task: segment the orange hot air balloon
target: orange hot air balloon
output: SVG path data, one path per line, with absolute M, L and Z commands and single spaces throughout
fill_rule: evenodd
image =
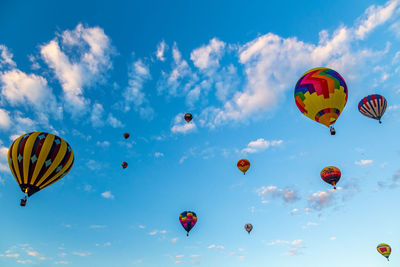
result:
M 129 133 L 125 133 L 123 134 L 125 139 L 127 139 L 131 136 L 130 135 Z
M 242 171 L 244 175 L 245 175 L 245 174 L 248 170 L 250 168 L 250 164 L 249 160 L 245 159 L 241 159 L 237 162 L 237 166 L 240 171 Z

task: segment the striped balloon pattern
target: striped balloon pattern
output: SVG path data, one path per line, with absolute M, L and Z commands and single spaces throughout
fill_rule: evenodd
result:
M 386 257 L 389 262 L 389 257 L 391 253 L 391 247 L 387 244 L 382 243 L 377 246 L 377 250 L 382 256 Z
M 387 107 L 387 103 L 386 99 L 382 96 L 378 94 L 373 94 L 365 97 L 359 102 L 358 107 L 360 113 L 367 117 L 378 120 L 381 124 L 381 118 L 385 112 L 385 111 Z
M 325 167 L 321 172 L 321 177 L 326 183 L 331 184 L 336 190 L 336 185 L 340 179 L 341 177 L 341 172 L 339 168 L 332 166 L 327 166 L 329 167 Z
M 311 119 L 328 127 L 335 123 L 346 105 L 348 97 L 348 89 L 344 80 L 340 74 L 333 70 L 328 68 L 318 67 L 320 68 L 315 68 L 308 71 L 301 76 L 296 85 L 294 95 L 296 104 L 298 108 L 303 114 Z
M 197 222 L 197 216 L 195 212 L 189 211 L 185 211 L 181 213 L 179 217 L 179 220 L 183 227 L 187 232 L 187 236 L 189 235 L 189 231 L 194 227 Z
M 9 149 L 8 154 L 8 158 L 9 166 L 13 175 L 23 192 L 30 196 L 39 191 L 51 185 L 61 179 L 71 170 L 74 160 L 74 154 L 72 149 L 68 143 L 61 138 L 52 134 L 43 132 L 33 132 L 22 135 L 15 140 Z

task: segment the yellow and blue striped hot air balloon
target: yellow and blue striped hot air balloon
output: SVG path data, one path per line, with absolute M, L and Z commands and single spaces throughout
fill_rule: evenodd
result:
M 28 197 L 61 179 L 71 170 L 74 160 L 74 154 L 72 149 L 68 143 L 61 138 L 52 134 L 43 132 L 33 132 L 22 135 L 15 140 L 9 149 L 8 156 L 9 167 L 14 177 L 22 190 Z M 21 202 L 21 206 L 25 206 L 26 202 L 26 196 Z
M 377 250 L 382 256 L 386 257 L 389 262 L 389 257 L 391 253 L 391 247 L 387 244 L 382 243 L 377 246 Z
M 332 125 L 334 124 L 345 107 L 348 97 L 348 89 L 344 80 L 340 74 L 333 70 L 328 68 L 318 67 L 320 68 L 315 68 L 308 71 L 301 76 L 296 85 L 294 94 L 296 105 L 303 114 L 313 120 L 326 126 L 331 128 L 331 134 L 334 135 L 335 131 Z

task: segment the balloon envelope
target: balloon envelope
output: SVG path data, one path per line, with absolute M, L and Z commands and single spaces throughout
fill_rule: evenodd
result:
M 184 116 L 185 121 L 189 123 L 192 119 L 193 118 L 192 114 L 188 113 L 187 112 Z
M 303 114 L 311 119 L 328 127 L 336 122 L 346 104 L 348 96 L 348 91 L 346 83 L 340 74 L 333 70 L 328 68 L 319 67 L 310 70 L 303 74 L 298 81 L 295 87 L 294 95 L 296 104 L 298 108 Z
M 128 167 L 128 163 L 126 162 L 122 162 L 122 164 L 121 164 L 123 168 L 124 169 Z
M 31 132 L 18 137 L 11 145 L 8 152 L 8 160 L 10 169 L 13 175 L 20 187 L 22 191 L 30 196 L 61 179 L 71 170 L 74 160 L 74 154 L 72 149 L 68 143 L 58 136 L 49 133 L 41 132 Z
M 391 253 L 391 247 L 387 244 L 382 243 L 377 246 L 377 248 L 378 252 L 389 260 L 389 257 Z
M 331 166 L 327 166 L 329 167 L 325 167 L 321 172 L 321 177 L 326 183 L 330 184 L 335 187 L 341 176 L 341 172 L 337 167 Z
M 245 227 L 245 229 L 250 235 L 250 231 L 251 232 L 253 228 L 252 224 L 245 224 L 244 229 Z
M 131 136 L 130 135 L 129 133 L 124 133 L 124 138 L 127 139 Z
M 197 216 L 195 212 L 189 211 L 185 211 L 181 213 L 179 217 L 179 220 L 183 227 L 187 232 L 187 236 L 189 233 L 189 232 L 194 226 L 197 222 Z
M 241 159 L 237 162 L 237 166 L 239 170 L 243 172 L 244 175 L 248 170 L 250 168 L 250 164 L 249 160 L 245 159 Z
M 378 120 L 380 122 L 381 117 L 382 117 L 385 112 L 387 106 L 387 102 L 385 98 L 382 96 L 377 94 L 373 94 L 365 97 L 359 102 L 358 107 L 360 113 L 367 117 Z

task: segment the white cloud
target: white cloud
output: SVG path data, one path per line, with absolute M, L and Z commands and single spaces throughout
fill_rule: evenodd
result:
M 299 210 L 296 208 L 292 209 L 293 210 L 289 213 L 292 215 L 298 214 Z
M 86 27 L 79 23 L 73 31 L 68 30 L 64 31 L 59 37 L 54 39 L 41 47 L 41 55 L 43 59 L 54 72 L 63 89 L 66 109 L 73 114 L 80 114 L 87 109 L 89 102 L 84 96 L 84 88 L 103 81 L 104 73 L 112 67 L 110 58 L 113 53 L 113 48 L 108 37 L 100 27 Z
M 273 241 L 267 244 L 270 246 L 275 245 L 287 244 L 285 245 L 297 245 L 302 243 L 303 241 L 304 240 L 299 240 L 301 239 L 291 241 L 281 240 L 278 239 L 278 240 Z
M 164 40 L 162 40 L 157 46 L 156 56 L 158 60 L 162 61 L 166 61 L 165 60 L 164 54 L 166 49 L 168 48 Z
M 115 128 L 119 128 L 124 127 L 124 125 L 121 121 L 116 118 L 110 113 L 108 116 L 107 121 L 107 122 L 111 127 Z
M 110 142 L 108 141 L 97 141 L 96 144 L 97 146 L 104 147 L 109 147 L 110 146 Z
M 330 237 L 331 242 L 332 241 L 334 241 L 338 238 L 334 237 Z
M 224 250 L 225 249 L 224 246 L 220 245 L 217 245 L 213 244 L 207 247 L 209 249 Z
M 55 264 L 58 265 L 56 264 L 61 264 L 66 265 L 72 263 L 68 261 L 57 261 L 53 263 Z
M 156 235 L 158 232 L 158 230 L 153 230 L 155 231 L 149 232 L 149 235 Z
M 46 260 L 46 257 L 45 256 L 41 254 L 36 251 L 27 251 L 27 254 L 30 256 L 35 257 L 41 260 Z
M 24 264 L 37 264 L 31 260 L 17 260 L 17 263 Z
M 179 238 L 177 237 L 173 238 L 171 240 L 172 243 L 176 243 L 177 242 Z
M 320 191 L 316 192 L 309 196 L 308 196 L 307 200 L 310 207 L 316 210 L 322 210 L 322 209 L 330 206 L 333 204 L 334 196 L 335 191 L 340 190 L 343 188 L 339 187 L 336 189 L 338 190 L 330 189 L 326 191 Z
M 101 168 L 102 167 L 101 164 L 94 160 L 91 159 L 86 162 L 86 166 L 91 170 L 94 171 Z
M 0 128 L 3 129 L 8 129 L 10 127 L 11 123 L 11 119 L 7 110 L 3 109 L 0 108 Z
M 385 6 L 377 6 L 373 5 L 368 8 L 365 12 L 363 18 L 359 19 L 359 24 L 355 31 L 356 37 L 359 39 L 364 39 L 368 33 L 369 33 L 378 26 L 382 25 L 384 23 L 390 19 L 397 9 L 399 4 L 399 0 L 392 0 L 387 2 Z
M 88 256 L 92 254 L 91 252 L 72 252 L 72 254 L 77 256 L 84 257 Z
M 324 29 L 319 34 L 319 40 L 318 44 L 309 43 L 299 40 L 295 37 L 285 38 L 272 33 L 265 34 L 241 46 L 237 49 L 239 53 L 239 62 L 243 65 L 246 76 L 242 91 L 237 91 L 230 99 L 222 102 L 222 106 L 212 106 L 205 108 L 201 114 L 203 124 L 211 128 L 232 121 L 243 121 L 255 114 L 274 109 L 288 90 L 292 90 L 297 78 L 308 69 L 317 66 L 328 66 L 342 73 L 346 73 L 345 80 L 351 80 L 365 73 L 361 69 L 367 66 L 366 59 L 376 59 L 378 55 L 384 54 L 388 50 L 375 52 L 371 50 L 363 48 L 359 41 L 379 25 L 385 22 L 395 14 L 393 10 L 397 5 L 398 0 L 389 2 L 385 7 L 372 7 L 366 11 L 364 16 L 358 20 L 354 27 L 339 26 L 331 35 Z
M 184 256 L 182 253 L 181 255 L 177 255 L 174 257 L 179 258 L 183 258 Z
M 100 127 L 104 125 L 104 122 L 102 117 L 104 112 L 104 109 L 102 105 L 98 103 L 93 104 L 93 105 L 90 117 L 91 122 L 93 127 Z
M 152 119 L 154 111 L 149 105 L 145 94 L 143 91 L 144 83 L 152 78 L 151 77 L 149 69 L 149 66 L 144 63 L 141 59 L 133 62 L 129 69 L 129 73 L 128 74 L 129 78 L 128 85 L 124 93 L 125 107 L 125 111 L 129 111 L 131 109 L 130 104 L 134 103 L 133 104 L 136 111 L 138 111 L 142 118 Z
M 358 161 L 353 162 L 357 165 L 363 166 L 372 164 L 373 162 L 373 160 L 362 160 Z
M 164 157 L 164 154 L 160 152 L 155 152 L 154 156 L 157 158 Z
M 174 124 L 171 129 L 172 132 L 175 133 L 180 133 L 185 134 L 190 132 L 196 130 L 196 124 L 192 121 L 189 123 L 188 124 L 185 120 L 184 122 L 184 114 L 182 113 L 177 114 L 174 119 Z
M 8 49 L 5 45 L 0 44 L 0 69 L 4 67 L 16 67 L 16 63 L 13 60 L 13 55 Z
M 20 255 L 17 253 L 12 253 L 14 254 L 8 253 L 6 254 L 0 254 L 0 257 L 11 258 L 18 258 Z
M 109 199 L 114 199 L 114 195 L 110 192 L 112 191 L 106 191 L 102 193 L 101 192 L 101 196 L 104 198 Z
M 242 150 L 242 153 L 254 153 L 263 151 L 269 148 L 270 147 L 278 146 L 282 144 L 283 142 L 283 140 L 273 140 L 269 141 L 262 138 L 260 138 L 255 141 L 251 141 L 247 146 L 247 147 Z
M 222 41 L 221 41 L 216 38 L 212 38 L 214 39 L 211 39 L 208 45 L 205 45 L 198 48 L 192 51 L 190 57 L 194 64 L 197 68 L 202 69 L 215 68 L 219 66 L 219 61 L 220 59 L 223 55 L 226 44 Z
M 193 86 L 198 80 L 197 76 L 191 69 L 186 61 L 182 59 L 182 56 L 176 44 L 173 45 L 172 51 L 173 61 L 172 65 L 172 69 L 170 73 L 162 72 L 162 79 L 158 83 L 158 92 L 161 93 L 167 89 L 169 94 L 175 96 L 179 96 L 190 91 Z M 178 89 L 183 90 L 178 92 Z
M 261 198 L 263 203 L 268 203 L 267 198 L 269 197 L 282 199 L 285 203 L 291 203 L 296 201 L 299 200 L 298 192 L 292 189 L 287 188 L 285 189 L 280 189 L 275 186 L 271 185 L 272 186 L 263 186 L 260 188 L 256 190 L 256 191 Z
M 61 118 L 62 114 L 62 108 L 57 105 L 56 99 L 50 87 L 48 87 L 47 80 L 41 76 L 33 74 L 27 74 L 17 69 L 11 69 L 11 70 L 1 73 L 0 72 L 1 94 L 11 106 L 24 106 L 25 108 L 28 106 L 32 107 L 35 111 L 37 115 L 42 116 L 41 119 L 47 120 L 47 116 L 45 114 L 51 114 L 56 118 Z M 46 109 L 42 109 L 45 105 Z

